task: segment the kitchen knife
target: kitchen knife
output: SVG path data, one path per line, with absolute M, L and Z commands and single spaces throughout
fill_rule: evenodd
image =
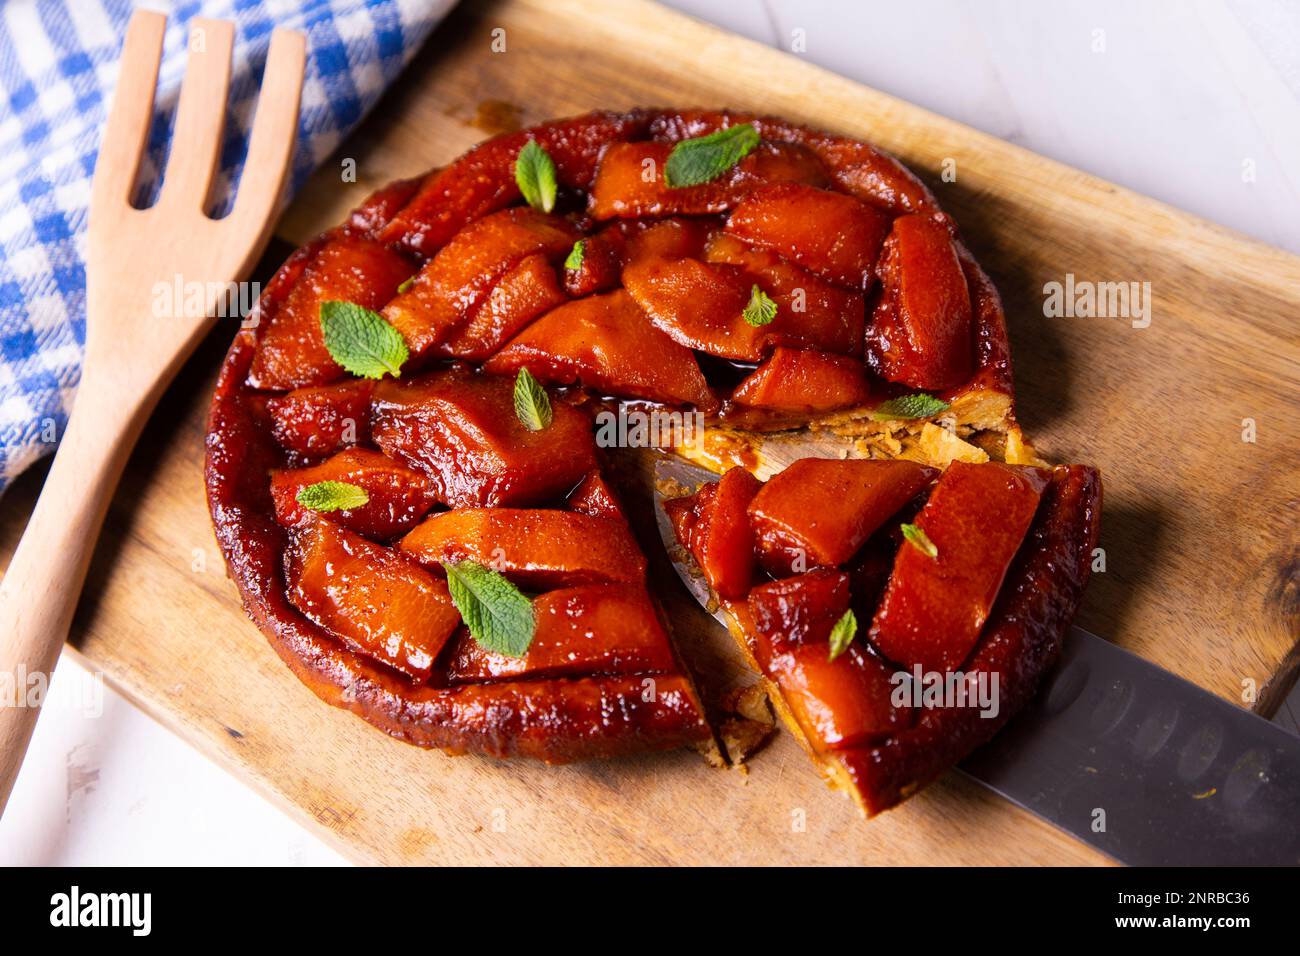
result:
M 1002 796 L 1123 863 L 1135 865 L 1300 865 L 1300 737 L 1076 626 L 1066 637 L 1061 659 L 1032 702 L 991 741 L 960 764 L 960 770 Z M 718 475 L 678 459 L 664 456 L 655 465 L 656 517 L 660 533 L 679 576 L 698 602 L 725 626 L 726 622 L 703 579 L 684 559 L 663 506 L 664 490 L 679 486 L 689 490 Z

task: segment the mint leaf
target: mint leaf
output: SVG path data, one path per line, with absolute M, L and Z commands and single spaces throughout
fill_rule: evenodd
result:
M 585 254 L 585 240 L 580 240 L 575 242 L 563 265 L 566 270 L 575 271 L 581 268 Z
M 486 650 L 514 657 L 524 657 L 534 637 L 535 623 L 532 601 L 501 574 L 474 562 L 442 562 L 446 572 L 451 598 L 474 640 Z
M 939 554 L 937 547 L 923 530 L 914 524 L 904 523 L 899 526 L 906 541 L 932 559 L 937 559 Z
M 758 130 L 751 124 L 740 124 L 703 136 L 681 141 L 674 146 L 665 165 L 663 182 L 670 188 L 693 186 L 713 180 L 740 162 L 760 141 Z
M 325 345 L 334 361 L 350 373 L 367 378 L 382 378 L 385 373 L 400 377 L 400 368 L 409 356 L 409 350 L 400 333 L 379 314 L 350 302 L 326 301 L 320 305 L 320 321 Z
M 759 327 L 769 324 L 774 320 L 777 312 L 777 304 L 760 289 L 758 285 L 753 285 L 749 302 L 742 312 L 742 319 L 751 326 Z
M 296 495 L 297 503 L 313 511 L 324 513 L 361 507 L 370 501 L 368 493 L 364 488 L 348 483 L 336 481 L 322 481 L 301 488 Z
M 519 152 L 515 165 L 515 180 L 526 201 L 532 207 L 548 213 L 554 208 L 557 190 L 556 169 L 553 161 L 545 149 L 534 140 L 529 140 Z
M 513 397 L 516 414 L 522 424 L 530 431 L 539 431 L 545 429 L 552 421 L 553 413 L 548 394 L 543 387 L 526 368 L 520 368 L 515 383 Z
M 872 418 L 878 421 L 889 421 L 932 417 L 948 409 L 950 404 L 926 393 L 914 393 L 889 399 L 872 411 Z
M 846 651 L 856 635 L 858 628 L 857 618 L 850 607 L 833 627 L 830 636 L 830 650 L 828 660 L 832 661 Z

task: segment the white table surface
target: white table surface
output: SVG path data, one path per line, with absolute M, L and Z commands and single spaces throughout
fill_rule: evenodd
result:
M 865 84 L 1300 254 L 1300 4 L 1291 0 L 1203 0 L 1195 2 L 993 0 L 976 4 L 955 0 L 911 0 L 889 3 L 808 0 L 670 0 L 669 5 L 756 40 L 788 50 L 798 29 L 808 59 Z M 65 659 L 56 673 L 51 695 L 0 830 L 0 864 L 342 864 L 342 857 L 274 806 Z M 1300 712 L 1300 698 L 1292 694 L 1290 724 Z

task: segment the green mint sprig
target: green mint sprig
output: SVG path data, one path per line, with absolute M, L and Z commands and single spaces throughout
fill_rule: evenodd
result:
M 549 426 L 553 418 L 553 410 L 546 390 L 526 368 L 520 368 L 515 382 L 513 395 L 514 407 L 519 421 L 530 431 L 540 431 Z
M 670 189 L 699 185 L 713 180 L 737 164 L 758 145 L 760 138 L 757 128 L 751 124 L 740 124 L 703 136 L 681 141 L 674 146 L 670 153 L 664 169 L 664 182 Z
M 585 255 L 585 249 L 586 241 L 581 239 L 575 242 L 571 250 L 564 261 L 563 266 L 566 270 L 575 271 L 581 268 Z
M 514 174 L 517 185 L 529 205 L 546 213 L 552 212 L 555 204 L 557 189 L 557 177 L 555 164 L 545 149 L 534 140 L 529 140 L 520 151 L 516 159 Z
M 369 503 L 369 494 L 364 488 L 345 482 L 326 480 L 302 487 L 296 494 L 296 500 L 300 505 L 313 511 L 323 513 L 357 508 Z
M 950 407 L 949 403 L 925 393 L 913 393 L 889 399 L 872 411 L 872 418 L 878 421 L 889 421 L 928 418 L 943 412 Z
M 847 650 L 856 635 L 858 628 L 857 618 L 850 607 L 833 627 L 830 636 L 830 648 L 828 660 L 833 661 Z
M 338 301 L 326 301 L 320 305 L 320 320 L 325 346 L 335 362 L 354 375 L 377 379 L 389 374 L 399 378 L 401 367 L 409 357 L 409 350 L 400 332 L 379 314 L 350 302 Z
M 937 547 L 925 532 L 916 525 L 908 523 L 902 523 L 900 527 L 903 535 L 907 542 L 931 559 L 937 560 L 939 552 Z
M 442 562 L 446 572 L 451 598 L 474 640 L 486 650 L 512 657 L 524 657 L 535 635 L 535 617 L 531 600 L 501 574 L 472 561 Z
M 778 310 L 777 304 L 756 284 L 752 286 L 750 299 L 742 312 L 742 317 L 747 324 L 754 327 L 759 327 L 767 325 L 774 321 Z

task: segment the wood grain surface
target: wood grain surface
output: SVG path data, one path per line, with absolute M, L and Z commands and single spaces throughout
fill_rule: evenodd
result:
M 1300 617 L 1296 513 L 1300 482 L 1296 459 L 1300 260 L 773 51 L 645 2 L 514 1 L 466 4 L 438 30 L 379 108 L 298 196 L 276 233 L 295 244 L 333 223 L 375 186 L 446 162 L 493 131 L 594 108 L 642 105 L 725 106 L 768 112 L 872 140 L 898 154 L 930 183 L 1007 300 L 1021 420 L 1045 458 L 1097 463 L 1105 478 L 1105 572 L 1094 576 L 1079 623 L 1220 695 L 1270 714 L 1295 678 Z M 181 375 L 148 428 L 111 510 L 74 629 L 76 651 L 142 707 L 293 812 L 315 822 L 345 853 L 357 861 L 404 863 L 1104 863 L 1100 855 L 953 773 L 899 809 L 866 824 L 847 800 L 827 790 L 787 733 L 754 760 L 749 773 L 710 770 L 689 752 L 559 769 L 429 753 L 390 740 L 357 719 L 321 704 L 290 675 L 240 610 L 211 533 L 202 491 L 204 415 L 216 368 L 233 328 L 220 328 Z M 1069 274 L 1080 280 L 1151 283 L 1151 324 L 1135 329 L 1128 318 L 1047 318 L 1042 287 Z M 710 683 L 738 678 L 727 641 L 659 569 L 676 630 Z M 0 554 L 9 555 L 39 485 L 40 471 L 22 479 L 0 504 Z M 356 160 L 357 182 L 342 182 L 343 160 Z M 496 29 L 504 30 L 505 53 L 491 49 Z M 1254 421 L 1255 441 L 1243 441 L 1244 419 Z M 957 179 L 942 181 L 945 160 Z

